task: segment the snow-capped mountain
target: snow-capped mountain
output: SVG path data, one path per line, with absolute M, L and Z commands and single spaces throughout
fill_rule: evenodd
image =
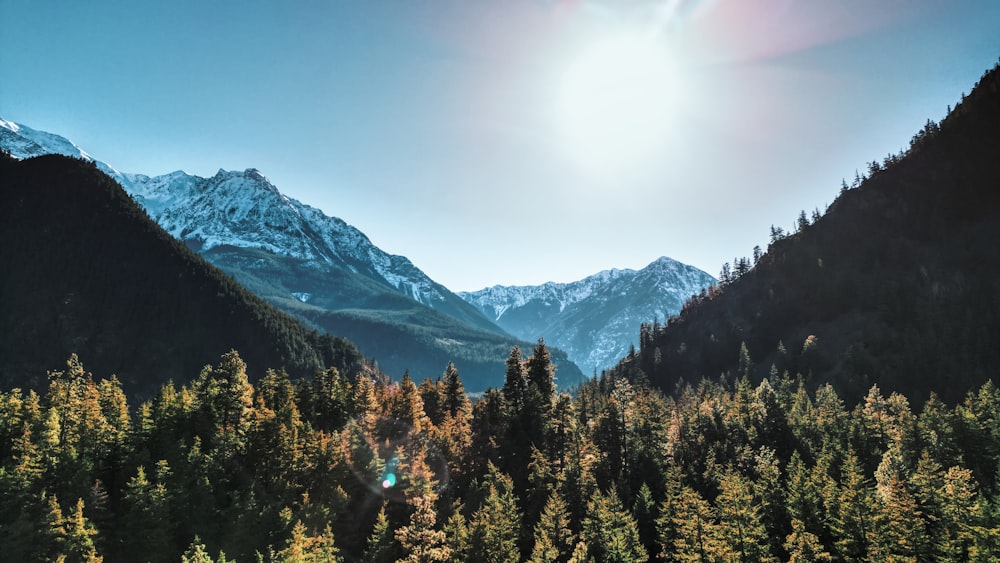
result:
M 318 268 L 324 265 L 337 265 L 378 280 L 421 303 L 433 307 L 447 299 L 449 291 L 429 278 L 405 257 L 388 254 L 373 244 L 362 232 L 339 219 L 284 195 L 258 170 L 228 171 L 220 169 L 213 177 L 205 178 L 177 172 L 161 176 L 127 175 L 131 183 L 128 191 L 166 231 L 203 253 L 220 246 L 266 250 L 277 255 L 303 260 Z
M 631 345 L 637 343 L 640 323 L 662 320 L 679 312 L 685 300 L 716 281 L 708 273 L 666 257 L 661 257 L 642 270 L 616 269 L 604 271 L 576 282 L 566 283 L 548 283 L 537 286 L 496 286 L 473 292 L 465 292 L 458 294 L 474 305 L 502 328 L 521 339 L 530 340 L 544 337 L 547 343 L 566 351 L 570 359 L 586 372 L 610 367 L 627 354 Z
M 472 305 L 431 279 L 405 257 L 386 253 L 371 242 L 365 234 L 340 219 L 284 195 L 258 170 L 225 171 L 205 179 L 179 171 L 156 177 L 121 172 L 97 160 L 65 138 L 0 119 L 0 147 L 21 159 L 53 152 L 87 160 L 118 181 L 160 226 L 247 288 L 313 327 L 350 339 L 389 373 L 397 376 L 407 369 L 415 378 L 439 375 L 451 360 L 459 367 L 470 392 L 497 386 L 504 372 L 503 362 L 512 345 L 530 346 L 502 330 Z M 584 375 L 562 352 L 553 348 L 553 358 L 560 366 L 560 381 L 569 386 L 580 381 Z
M 127 177 L 106 163 L 97 160 L 67 139 L 58 135 L 38 130 L 0 118 L 0 146 L 17 158 L 21 159 L 48 154 L 59 154 L 94 162 L 97 167 L 126 187 Z
M 211 178 L 202 178 L 179 171 L 155 177 L 120 172 L 104 162 L 98 161 L 64 137 L 0 119 L 0 145 L 19 159 L 51 153 L 67 155 L 91 161 L 119 182 L 161 227 L 213 262 L 212 250 L 221 247 L 264 251 L 303 262 L 309 269 L 343 268 L 380 283 L 427 306 L 453 316 L 482 330 L 502 332 L 446 288 L 430 279 L 406 257 L 386 253 L 372 243 L 365 234 L 340 219 L 284 195 L 258 170 L 228 171 L 221 169 Z M 293 288 L 287 294 L 303 301 L 304 288 Z M 253 270 L 253 260 L 243 264 Z

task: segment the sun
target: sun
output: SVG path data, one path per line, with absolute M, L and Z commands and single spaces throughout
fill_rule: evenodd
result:
M 675 65 L 665 45 L 656 38 L 638 34 L 618 34 L 597 42 L 583 52 L 566 70 L 562 78 L 557 103 L 557 113 L 562 144 L 571 157 L 592 173 L 620 173 L 637 166 L 641 166 L 662 151 L 671 134 L 678 103 L 678 78 Z

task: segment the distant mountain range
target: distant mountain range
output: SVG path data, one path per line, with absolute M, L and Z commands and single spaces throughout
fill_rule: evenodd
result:
M 760 380 L 764 377 L 799 374 L 812 386 L 831 383 L 850 404 L 866 395 L 873 384 L 885 393 L 899 391 L 918 404 L 934 393 L 947 402 L 956 402 L 991 377 L 996 381 L 1000 355 L 1000 88 L 999 65 L 985 74 L 970 94 L 962 99 L 940 124 L 930 121 L 913 136 L 909 150 L 869 164 L 865 176 L 844 189 L 825 214 L 810 221 L 803 213 L 794 234 L 775 233 L 767 252 L 755 262 L 741 263 L 719 288 L 685 306 L 681 315 L 641 343 L 640 354 L 617 367 L 626 374 L 641 371 L 654 383 L 671 392 L 677 385 L 723 374 Z
M 238 172 L 221 170 L 209 179 L 178 172 L 155 177 L 124 173 L 94 158 L 63 137 L 0 119 L 0 145 L 18 159 L 54 153 L 88 160 L 120 183 L 161 227 L 254 292 L 312 326 L 350 339 L 389 373 L 397 375 L 408 369 L 415 378 L 439 375 L 450 360 L 456 362 L 470 391 L 499 385 L 504 372 L 504 360 L 513 344 L 528 348 L 532 344 L 510 336 L 471 305 L 424 274 L 405 257 L 388 254 L 372 244 L 363 233 L 341 220 L 281 194 L 257 169 Z M 580 382 L 584 374 L 558 350 L 551 350 L 563 385 Z
M 548 283 L 537 286 L 496 286 L 473 292 L 458 294 L 509 333 L 526 340 L 544 337 L 548 343 L 567 352 L 570 359 L 588 373 L 611 367 L 628 354 L 631 346 L 638 344 L 639 328 L 642 322 L 665 321 L 669 317 L 678 313 L 686 300 L 716 281 L 713 277 L 698 269 L 662 256 L 641 270 L 621 269 L 606 270 L 573 283 Z

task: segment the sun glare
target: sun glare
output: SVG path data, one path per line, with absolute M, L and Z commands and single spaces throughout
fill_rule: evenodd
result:
M 638 35 L 617 35 L 596 43 L 569 66 L 563 78 L 558 101 L 559 120 L 565 146 L 573 158 L 594 173 L 619 173 L 648 161 L 663 148 L 673 126 L 672 120 L 677 108 L 677 78 L 674 65 L 665 46 L 655 38 Z

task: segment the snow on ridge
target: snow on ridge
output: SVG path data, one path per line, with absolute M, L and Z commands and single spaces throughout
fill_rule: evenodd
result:
M 642 269 L 616 268 L 604 270 L 578 281 L 565 283 L 549 282 L 534 286 L 512 286 L 496 285 L 476 291 L 458 293 L 461 297 L 498 320 L 509 311 L 522 307 L 534 300 L 558 304 L 560 313 L 571 306 L 586 300 L 607 290 L 614 284 L 621 282 L 630 283 L 640 277 L 656 278 L 655 284 L 651 281 L 646 281 L 650 286 L 655 285 L 660 292 L 682 301 L 705 286 L 714 282 L 714 278 L 698 269 L 662 255 Z
M 68 139 L 59 135 L 43 131 L 36 130 L 30 127 L 0 118 L 0 140 L 5 148 L 16 158 L 21 159 L 50 154 L 59 154 L 92 162 L 101 170 L 127 189 L 131 183 L 128 177 L 104 162 L 96 159 Z
M 375 246 L 364 233 L 337 217 L 328 216 L 320 210 L 281 193 L 260 170 L 251 167 L 241 171 L 228 171 L 221 167 L 212 177 L 205 178 L 178 171 L 153 177 L 134 173 L 123 174 L 105 163 L 98 161 L 64 137 L 41 131 L 0 118 L 0 144 L 18 159 L 53 153 L 91 160 L 103 171 L 118 181 L 158 224 L 176 238 L 197 243 L 201 252 L 223 245 L 264 249 L 279 255 L 305 260 L 316 266 L 330 264 L 378 279 L 423 303 L 446 300 L 443 290 L 405 257 L 392 255 Z

